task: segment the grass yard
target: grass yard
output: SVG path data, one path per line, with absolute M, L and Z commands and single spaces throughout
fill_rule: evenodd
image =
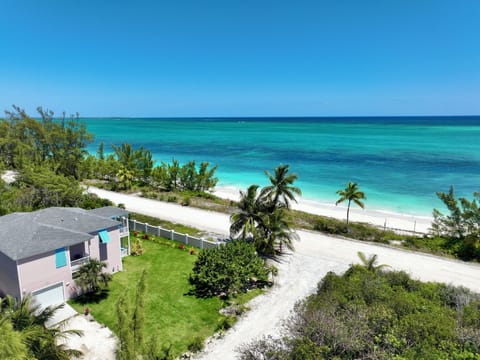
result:
M 78 312 L 83 313 L 84 307 L 88 306 L 92 314 L 97 321 L 106 325 L 116 333 L 117 327 L 116 304 L 117 300 L 122 294 L 126 293 L 129 299 L 130 305 L 134 303 L 135 287 L 144 268 L 147 272 L 146 279 L 147 290 L 145 300 L 145 329 L 146 339 L 153 336 L 161 347 L 168 347 L 171 343 L 173 355 L 177 356 L 186 351 L 195 337 L 207 338 L 223 327 L 226 318 L 218 312 L 224 304 L 219 298 L 200 299 L 188 294 L 191 287 L 188 279 L 197 256 L 189 253 L 188 248 L 180 250 L 177 243 L 156 237 L 155 241 L 149 240 L 143 240 L 144 254 L 140 256 L 130 256 L 123 259 L 124 271 L 114 275 L 105 298 L 96 302 L 83 302 L 81 298 L 69 302 Z

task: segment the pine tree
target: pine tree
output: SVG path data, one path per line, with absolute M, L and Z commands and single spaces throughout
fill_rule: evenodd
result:
M 117 352 L 117 360 L 129 360 L 134 359 L 134 341 L 133 334 L 131 330 L 131 319 L 129 315 L 130 313 L 128 305 L 125 296 L 120 297 L 116 305 L 117 309 L 118 323 L 118 332 L 119 344 Z
M 144 301 L 146 289 L 145 278 L 146 272 L 144 269 L 137 285 L 136 304 L 132 320 L 134 337 L 135 349 L 136 353 L 142 353 L 144 349 L 144 319 L 145 321 L 144 312 Z

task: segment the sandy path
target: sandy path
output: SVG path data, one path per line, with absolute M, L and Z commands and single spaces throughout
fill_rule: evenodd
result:
M 79 359 L 90 360 L 115 360 L 115 356 L 117 345 L 117 339 L 110 329 L 101 325 L 95 321 L 89 319 L 83 315 L 79 314 L 69 319 L 68 319 L 65 325 L 65 329 L 72 329 L 84 331 L 82 336 L 70 335 L 61 342 L 68 344 L 68 347 L 74 349 L 82 351 L 83 355 Z
M 379 257 L 379 262 L 389 264 L 393 268 L 407 271 L 416 278 L 429 281 L 437 281 L 465 286 L 480 293 L 480 266 L 418 253 L 362 242 L 341 239 L 305 231 L 299 231 L 300 241 L 295 244 L 297 251 L 285 257 L 282 263 L 278 264 L 279 275 L 274 286 L 267 294 L 255 298 L 249 305 L 252 309 L 221 339 L 215 340 L 208 344 L 204 353 L 198 358 L 205 359 L 235 359 L 235 349 L 242 344 L 248 342 L 261 335 L 278 334 L 282 320 L 287 317 L 295 302 L 314 292 L 319 280 L 329 271 L 344 271 L 351 263 L 358 262 L 357 251 L 362 251 L 368 255 L 376 253 Z M 92 188 L 89 190 L 116 203 L 124 203 L 129 210 L 168 219 L 200 228 L 220 233 L 228 233 L 229 221 L 227 215 L 165 203 Z

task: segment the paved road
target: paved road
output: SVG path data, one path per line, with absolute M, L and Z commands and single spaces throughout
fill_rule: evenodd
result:
M 461 285 L 480 292 L 480 265 L 462 262 L 374 244 L 337 238 L 307 231 L 298 231 L 301 240 L 295 244 L 296 251 L 288 255 L 278 264 L 279 272 L 275 285 L 267 294 L 255 298 L 250 305 L 252 309 L 222 338 L 208 344 L 205 353 L 199 358 L 206 359 L 235 359 L 235 348 L 261 335 L 278 334 L 283 320 L 287 317 L 295 302 L 314 292 L 318 282 L 329 271 L 342 272 L 352 263 L 358 262 L 357 252 L 361 251 L 368 255 L 377 254 L 380 262 L 390 265 L 393 269 L 404 270 L 416 278 L 426 281 L 436 281 Z M 228 215 L 203 210 L 190 208 L 97 189 L 89 189 L 102 197 L 107 198 L 117 203 L 124 203 L 129 210 L 193 226 L 202 229 L 219 233 L 227 233 L 229 225 Z

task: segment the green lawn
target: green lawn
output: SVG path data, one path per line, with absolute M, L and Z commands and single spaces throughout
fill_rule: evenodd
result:
M 108 296 L 96 303 L 89 302 L 85 304 L 80 300 L 74 300 L 69 303 L 79 312 L 83 313 L 84 306 L 88 306 L 93 316 L 98 322 L 103 323 L 116 333 L 117 319 L 115 308 L 117 300 L 122 294 L 126 293 L 130 300 L 130 304 L 134 302 L 135 287 L 142 271 L 146 269 L 147 294 L 145 300 L 145 331 L 147 338 L 153 335 L 161 347 L 172 345 L 172 351 L 174 355 L 178 355 L 187 350 L 188 346 L 196 336 L 207 338 L 220 328 L 225 318 L 217 312 L 224 304 L 219 298 L 199 299 L 188 294 L 190 287 L 188 278 L 197 256 L 189 254 L 188 250 L 180 250 L 177 243 L 167 240 L 158 239 L 159 241 L 143 240 L 145 251 L 143 255 L 135 257 L 126 257 L 123 261 L 124 271 L 114 275 L 109 287 Z

